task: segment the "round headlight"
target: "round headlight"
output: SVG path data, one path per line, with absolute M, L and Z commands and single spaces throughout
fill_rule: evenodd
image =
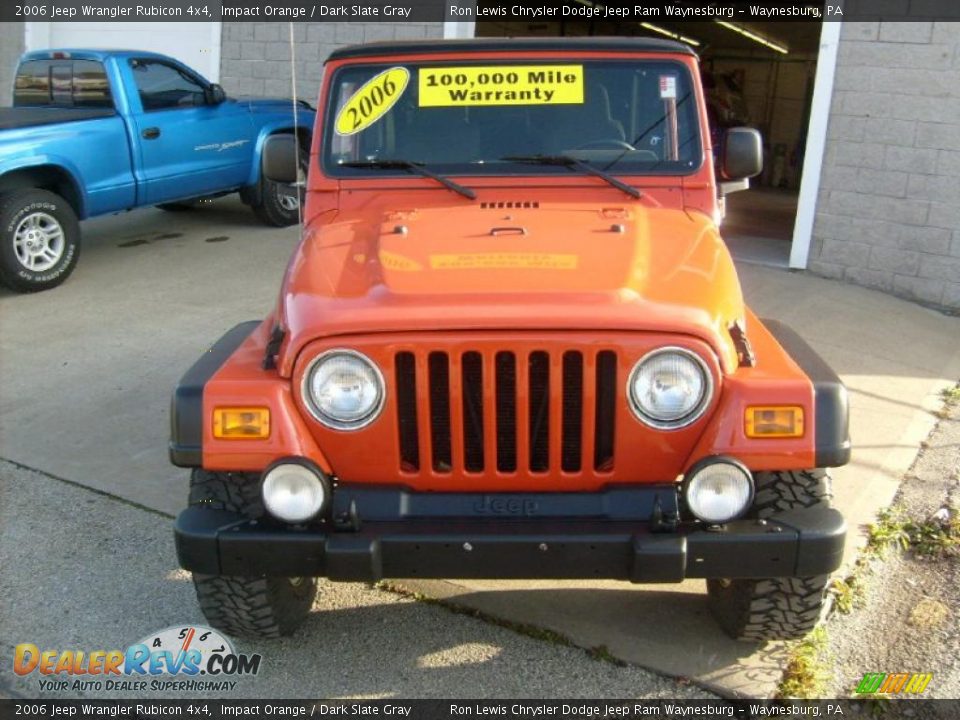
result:
M 656 428 L 667 429 L 679 428 L 691 423 L 699 417 L 708 405 L 712 391 L 712 382 L 709 370 L 698 355 L 682 348 L 660 348 L 648 354 L 637 363 L 630 376 L 628 383 L 628 393 L 633 411 L 641 421 Z
M 303 393 L 309 409 L 317 420 L 329 427 L 342 430 L 353 430 L 363 427 L 373 421 L 382 409 L 385 397 L 383 377 L 376 366 L 366 356 L 351 350 L 333 350 L 324 353 L 315 359 L 305 375 Z
M 685 489 L 686 503 L 691 512 L 703 521 L 713 524 L 725 523 L 741 515 L 751 504 L 753 497 L 753 485 L 752 478 L 748 470 L 737 462 L 729 459 L 714 459 L 694 468 L 686 482 Z
M 297 523 L 304 522 L 316 516 L 326 504 L 330 495 L 327 484 L 318 474 L 303 464 L 292 462 L 284 462 L 276 464 L 265 473 L 262 485 L 262 496 L 266 510 L 275 517 L 286 522 Z

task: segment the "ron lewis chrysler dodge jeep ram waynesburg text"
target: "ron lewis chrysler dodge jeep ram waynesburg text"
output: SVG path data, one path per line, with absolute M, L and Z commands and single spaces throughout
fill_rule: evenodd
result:
M 240 324 L 213 345 L 185 375 L 172 398 L 172 462 L 193 468 L 189 504 L 174 525 L 180 563 L 192 572 L 201 607 L 211 624 L 231 633 L 273 636 L 292 632 L 310 609 L 320 577 L 348 581 L 394 578 L 606 578 L 644 583 L 706 578 L 711 611 L 731 636 L 754 639 L 798 637 L 818 622 L 828 576 L 840 564 L 845 534 L 844 518 L 829 506 L 828 468 L 849 462 L 846 390 L 831 369 L 788 326 L 759 319 L 745 306 L 734 265 L 718 231 L 722 185 L 760 172 L 762 144 L 754 129 L 729 129 L 714 157 L 695 55 L 684 45 L 652 39 L 578 39 L 400 42 L 346 47 L 328 57 L 310 155 L 303 237 L 287 268 L 276 309 L 264 320 Z M 288 135 L 267 141 L 263 172 L 279 183 L 295 180 L 298 148 Z

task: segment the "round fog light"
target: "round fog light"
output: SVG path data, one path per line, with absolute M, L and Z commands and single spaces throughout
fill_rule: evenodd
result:
M 753 485 L 752 478 L 748 470 L 737 461 L 725 459 L 712 459 L 695 468 L 686 480 L 685 493 L 686 503 L 692 513 L 705 522 L 713 524 L 721 524 L 737 518 L 750 506 L 753 498 Z
M 265 507 L 270 514 L 281 520 L 292 523 L 304 522 L 316 516 L 326 504 L 330 494 L 325 480 L 317 473 L 305 465 L 291 462 L 283 462 L 274 466 L 265 473 L 262 486 L 262 496 Z

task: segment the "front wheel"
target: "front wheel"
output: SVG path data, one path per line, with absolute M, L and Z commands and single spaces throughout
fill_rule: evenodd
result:
M 822 614 L 826 588 L 830 575 L 821 576 L 774 578 L 758 580 L 731 579 L 711 579 L 707 581 L 710 609 L 715 619 L 724 631 L 734 639 L 750 641 L 790 640 L 802 638 L 815 628 Z
M 201 610 L 211 626 L 232 636 L 255 638 L 275 638 L 292 635 L 305 619 L 313 603 L 316 593 L 316 578 L 289 578 L 221 576 L 210 576 L 194 574 L 194 584 Z
M 200 608 L 210 625 L 233 636 L 269 638 L 291 635 L 307 617 L 317 593 L 316 578 L 284 578 L 280 577 L 207 575 L 194 573 L 193 580 Z M 264 514 L 257 476 L 243 473 L 214 473 L 196 469 L 191 476 L 190 505 L 232 511 L 257 519 Z
M 829 575 L 758 579 L 711 579 L 707 581 L 708 601 L 711 612 L 722 629 L 734 639 L 754 641 L 801 639 L 817 625 L 823 612 Z M 766 518 L 784 511 L 801 508 L 828 507 L 830 503 L 830 478 L 825 470 L 761 472 L 755 475 L 756 488 L 755 501 L 749 517 Z
M 15 291 L 27 293 L 50 289 L 64 282 L 73 271 L 79 258 L 80 246 L 80 230 L 78 220 L 71 206 L 57 194 L 42 189 L 28 189 L 0 196 L 0 282 Z

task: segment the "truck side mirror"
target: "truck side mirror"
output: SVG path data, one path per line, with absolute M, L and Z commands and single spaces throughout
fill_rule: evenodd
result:
M 223 103 L 226 99 L 226 94 L 222 87 L 218 84 L 212 82 L 205 90 L 205 100 L 208 105 L 218 105 Z
M 294 136 L 289 134 L 279 134 L 268 137 L 265 142 L 262 155 L 262 174 L 270 181 L 282 184 L 292 184 L 298 180 L 297 156 L 297 142 Z
M 720 173 L 725 180 L 740 180 L 757 176 L 763 169 L 763 155 L 761 134 L 755 129 L 743 127 L 735 127 L 727 130 L 724 136 L 720 167 Z

